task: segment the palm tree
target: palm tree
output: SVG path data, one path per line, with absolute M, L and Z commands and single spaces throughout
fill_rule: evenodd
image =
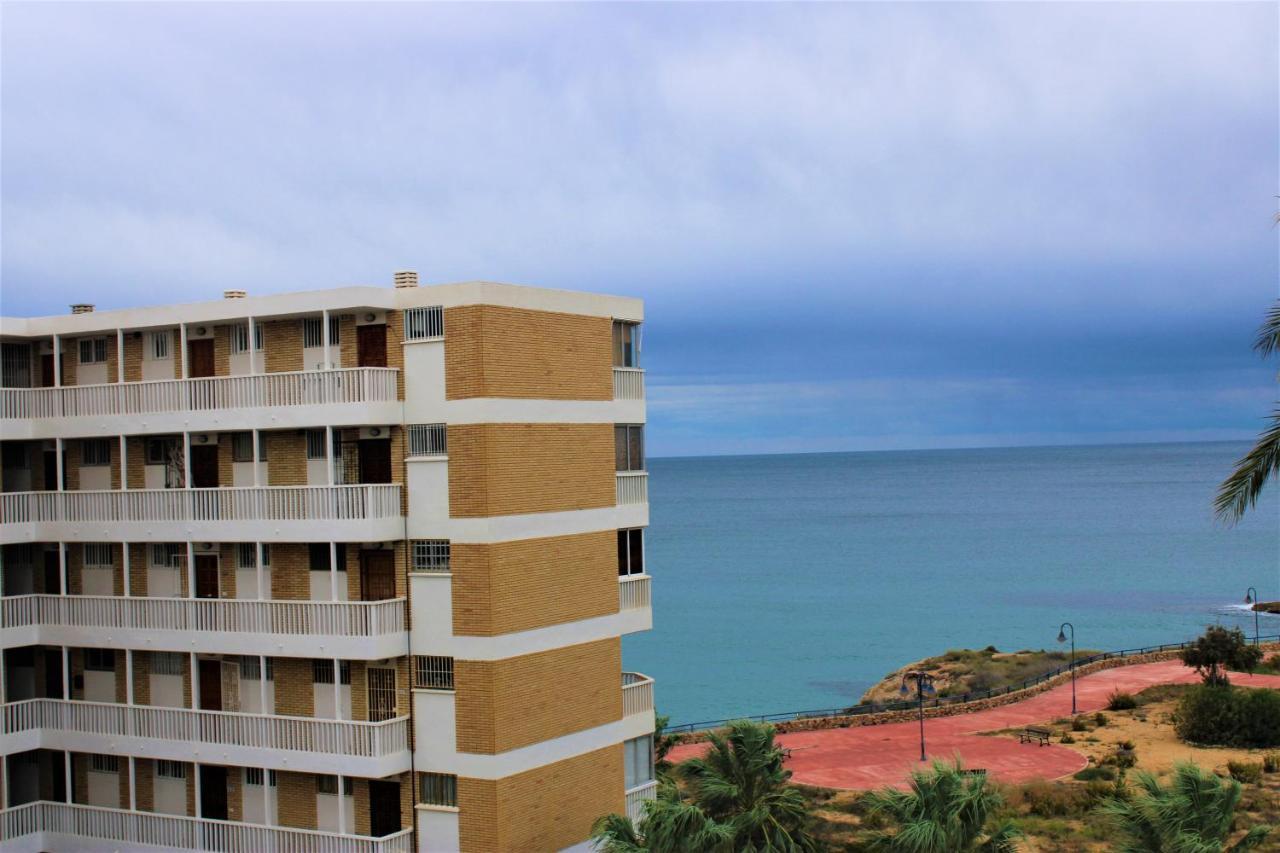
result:
M 1245 456 L 1238 460 L 1232 473 L 1219 487 L 1215 500 L 1215 510 L 1219 519 L 1229 524 L 1237 523 L 1248 510 L 1253 508 L 1268 481 L 1280 475 L 1280 406 L 1270 416 L 1270 424 L 1259 437 L 1255 445 Z M 1280 351 L 1280 300 L 1276 301 L 1268 313 L 1254 343 L 1254 348 L 1264 359 Z
M 596 850 L 600 853 L 637 853 L 641 851 L 660 851 L 664 853 L 732 853 L 733 829 L 710 820 L 698 807 L 679 798 L 673 786 L 665 786 L 658 798 L 645 802 L 638 826 L 625 816 L 614 814 L 607 815 L 597 820 L 592 830 Z
M 989 784 L 985 774 L 967 774 L 958 759 L 953 763 L 935 760 L 930 771 L 913 771 L 909 790 L 882 789 L 868 794 L 863 801 L 869 808 L 869 814 L 887 816 L 896 826 L 895 830 L 876 833 L 871 842 L 873 849 L 906 853 L 962 853 L 966 851 L 991 851 L 995 853 L 1013 853 L 1022 834 L 1011 821 L 1001 822 L 988 831 L 987 826 L 1003 802 L 1001 794 Z
M 817 842 L 808 831 L 809 807 L 800 791 L 788 785 L 791 773 L 784 769 L 782 752 L 774 740 L 775 731 L 772 726 L 744 721 L 730 722 L 726 734 L 714 733 L 709 736 L 710 747 L 705 756 L 686 760 L 676 770 L 686 782 L 689 799 L 712 820 L 731 827 L 734 851 L 779 851 L 783 853 L 799 853 L 818 850 Z
M 1113 822 L 1126 839 L 1118 849 L 1125 853 L 1216 853 L 1251 849 L 1259 845 L 1271 830 L 1268 826 L 1252 827 L 1234 846 L 1226 847 L 1226 840 L 1232 831 L 1235 812 L 1241 796 L 1241 783 L 1206 773 L 1193 763 L 1176 764 L 1173 780 L 1165 788 L 1153 774 L 1142 770 L 1136 774 L 1138 793 L 1123 799 L 1113 799 L 1099 807 L 1099 812 Z

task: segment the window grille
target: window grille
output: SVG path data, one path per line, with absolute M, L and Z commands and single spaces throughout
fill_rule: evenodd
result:
M 409 456 L 438 456 L 447 454 L 447 432 L 445 424 L 416 424 L 408 426 L 409 438 Z
M 151 670 L 152 674 L 176 676 L 184 674 L 184 654 L 175 652 L 152 652 L 151 657 Z
M 640 327 L 638 323 L 615 320 L 613 324 L 613 367 L 639 368 L 640 351 Z
M 638 528 L 622 529 L 617 531 L 618 575 L 623 576 L 635 574 L 640 574 L 644 572 L 643 546 L 643 529 Z
M 643 425 L 625 424 L 615 425 L 615 454 L 617 471 L 644 471 L 644 442 Z
M 414 656 L 415 688 L 454 690 L 454 661 L 453 657 L 433 656 Z
M 113 649 L 102 649 L 90 648 L 84 650 L 84 665 L 86 671 L 115 672 L 115 655 Z
M 107 359 L 107 343 L 105 338 L 86 338 L 79 341 L 79 364 L 88 364 L 105 363 Z
M 155 763 L 155 772 L 157 777 L 177 779 L 185 779 L 187 776 L 187 767 L 185 763 L 176 761 L 166 760 L 157 760 Z
M 231 343 L 230 348 L 232 353 L 244 353 L 248 351 L 248 341 L 249 337 L 247 324 L 237 324 L 231 326 Z M 259 323 L 254 323 L 254 349 L 261 352 L 263 348 L 263 326 Z
M 457 806 L 457 775 L 426 772 L 420 772 L 419 777 L 419 802 L 423 804 L 453 807 Z
M 261 676 L 261 670 L 260 661 L 257 656 L 241 656 L 239 661 L 240 675 L 241 679 L 252 680 L 260 680 Z
M 323 318 L 304 318 L 303 327 L 304 347 L 308 348 L 325 346 L 322 335 L 322 326 Z M 329 345 L 335 346 L 340 344 L 340 326 L 338 317 L 330 317 L 329 322 Z
M 102 567 L 111 567 L 113 563 L 112 545 L 108 543 L 83 543 L 83 561 L 85 566 Z
M 8 388 L 22 388 L 31 387 L 32 381 L 32 359 L 31 348 L 30 344 L 4 343 L 0 345 L 0 386 Z
M 185 554 L 185 547 L 177 543 L 163 543 L 151 545 L 151 564 L 156 567 L 179 568 L 182 563 L 182 559 Z
M 82 466 L 109 466 L 111 462 L 111 450 L 112 440 L 104 438 L 86 439 L 82 441 Z
M 319 794 L 336 795 L 337 791 L 338 776 L 321 775 L 317 777 L 317 790 Z M 344 796 L 353 796 L 353 779 L 348 776 L 343 777 L 343 792 Z
M 306 458 L 309 460 L 326 459 L 325 438 L 326 431 L 323 429 L 309 429 L 306 433 Z
M 167 360 L 171 358 L 170 335 L 172 334 L 167 330 L 148 333 L 150 346 L 148 351 L 152 360 Z
M 422 572 L 450 572 L 450 541 L 445 539 L 434 539 L 432 540 L 413 540 L 412 545 L 412 570 Z
M 156 438 L 148 439 L 145 443 L 145 459 L 147 465 L 168 465 L 172 461 L 171 457 L 177 454 L 178 446 L 178 439 L 168 437 L 166 438 Z
M 115 773 L 119 771 L 119 761 L 117 755 L 90 754 L 90 770 L 94 772 Z
M 407 309 L 404 313 L 405 321 L 405 340 L 424 340 L 444 337 L 443 310 L 442 306 L 430 306 Z
M 333 684 L 333 661 L 326 659 L 316 659 L 312 661 L 313 667 L 313 684 Z M 350 661 L 340 661 L 340 674 L 341 684 L 351 685 Z
M 247 767 L 245 770 L 245 784 L 250 786 L 261 787 L 263 783 L 264 773 L 262 768 Z M 266 773 L 266 779 L 269 787 L 277 787 L 276 770 L 268 770 Z
M 309 570 L 314 571 L 330 571 L 330 547 L 328 543 L 310 543 L 309 548 Z M 335 547 L 338 571 L 346 571 L 346 543 L 335 543 Z
M 396 671 L 391 668 L 370 666 L 366 672 L 368 699 L 368 714 L 370 722 L 379 722 L 392 719 L 396 716 Z
M 232 434 L 232 462 L 251 462 L 253 458 L 253 436 L 250 431 Z M 267 442 L 264 437 L 259 436 L 258 461 L 267 461 Z

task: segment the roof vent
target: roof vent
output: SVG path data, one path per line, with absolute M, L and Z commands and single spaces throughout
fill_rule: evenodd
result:
M 95 308 L 94 304 L 82 303 L 78 303 L 70 305 L 71 312 L 73 315 L 93 313 Z
M 242 299 L 246 298 L 247 294 L 246 290 L 224 290 L 223 295 L 224 299 Z
M 416 271 L 404 270 L 394 272 L 394 286 L 397 288 L 411 288 L 418 287 L 418 274 Z

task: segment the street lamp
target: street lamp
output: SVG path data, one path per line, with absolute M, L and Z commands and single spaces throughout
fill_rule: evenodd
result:
M 1070 628 L 1071 657 L 1070 666 L 1072 694 L 1072 713 L 1074 716 L 1077 712 L 1077 702 L 1075 676 L 1075 655 L 1074 626 L 1069 622 L 1064 622 L 1060 627 L 1060 631 L 1057 640 L 1060 644 L 1067 641 L 1068 637 L 1064 630 Z
M 933 695 L 935 691 L 933 680 L 933 676 L 926 672 L 915 670 L 907 672 L 903 675 L 899 693 L 904 697 L 910 696 L 909 682 L 914 683 L 919 710 L 920 742 L 921 753 L 920 758 L 922 762 L 926 761 L 923 705 L 925 694 Z
M 1248 588 L 1244 602 L 1245 604 L 1254 605 L 1258 600 L 1258 594 L 1256 588 L 1252 587 Z M 1260 644 L 1259 628 L 1258 609 L 1255 607 L 1251 607 L 1254 616 L 1255 624 L 1255 647 Z

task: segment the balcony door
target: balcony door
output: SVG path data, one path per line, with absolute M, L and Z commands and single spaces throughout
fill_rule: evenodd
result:
M 218 458 L 218 447 L 215 443 L 205 445 L 192 445 L 191 450 L 191 464 L 192 484 L 193 488 L 217 488 L 220 484 Z
M 361 601 L 379 601 L 392 599 L 396 597 L 394 570 L 394 555 L 392 551 L 380 551 L 366 550 L 361 552 Z
M 392 482 L 391 449 L 390 439 L 363 439 L 358 442 L 359 482 L 365 484 L 383 484 Z
M 370 835 L 376 839 L 401 831 L 400 802 L 400 783 L 396 781 L 369 780 L 368 784 L 370 805 Z
M 62 588 L 62 575 L 59 554 L 58 550 L 45 550 L 43 571 L 44 577 L 44 585 L 43 592 L 50 595 L 59 594 Z
M 195 559 L 195 572 L 196 590 L 195 597 L 203 599 L 219 599 L 219 563 L 217 554 L 196 554 Z
M 199 667 L 199 706 L 202 710 L 223 711 L 222 692 L 222 661 L 212 659 L 200 659 L 198 663 Z
M 359 367 L 387 367 L 387 344 L 386 325 L 379 325 L 366 325 L 357 327 L 357 362 Z
M 225 767 L 209 765 L 200 765 L 201 815 L 204 819 L 228 820 L 227 787 L 227 771 Z
M 214 360 L 214 342 L 212 338 L 188 340 L 188 375 L 192 378 L 210 377 L 215 375 Z

